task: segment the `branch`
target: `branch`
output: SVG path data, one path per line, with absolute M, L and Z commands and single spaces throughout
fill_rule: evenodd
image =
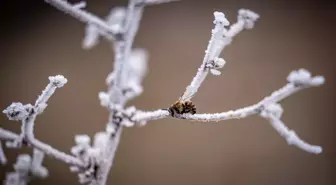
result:
M 131 0 L 129 3 L 125 19 L 124 30 L 122 37 L 121 35 L 122 40 L 117 40 L 115 44 L 115 51 L 114 72 L 113 70 L 114 77 L 113 84 L 109 84 L 108 94 L 109 98 L 109 104 L 117 105 L 118 106 L 123 107 L 127 100 L 123 93 L 123 90 L 128 81 L 128 71 L 127 67 L 130 67 L 126 63 L 130 55 L 134 39 L 139 27 L 139 24 L 142 17 L 143 10 L 144 6 L 136 6 L 136 0 Z M 117 116 L 118 112 L 112 110 L 109 116 L 109 120 L 108 127 L 112 128 L 114 129 L 109 129 L 111 138 L 109 138 L 108 143 L 109 143 L 106 149 L 104 162 L 100 166 L 98 172 L 97 171 L 98 176 L 97 180 L 99 185 L 103 185 L 106 184 L 108 174 L 112 166 L 116 150 L 119 144 L 120 138 L 122 131 L 121 118 Z
M 133 122 L 138 124 L 142 126 L 143 125 L 145 125 L 147 121 L 156 120 L 166 118 L 170 116 L 170 114 L 168 110 L 160 109 L 159 110 L 151 111 L 139 111 L 135 114 L 134 115 L 131 119 Z
M 147 6 L 152 5 L 160 4 L 174 2 L 179 1 L 181 0 L 140 0 L 138 3 L 138 5 L 143 5 Z
M 273 92 L 270 96 L 266 97 L 259 102 L 253 105 L 239 109 L 220 113 L 206 114 L 196 114 L 192 115 L 190 114 L 178 115 L 178 118 L 186 119 L 196 121 L 201 121 L 205 122 L 212 121 L 218 121 L 232 119 L 236 119 L 245 118 L 245 117 L 260 113 L 269 105 L 278 102 L 299 91 L 306 88 L 319 86 L 324 83 L 324 77 L 320 76 L 311 77 L 311 75 L 306 69 L 301 69 L 296 71 L 291 72 L 287 78 L 287 80 L 290 82 L 278 90 Z
M 307 143 L 301 139 L 292 131 L 288 129 L 280 119 L 283 111 L 281 106 L 276 103 L 299 91 L 306 88 L 319 86 L 323 84 L 325 80 L 323 76 L 318 76 L 312 77 L 308 71 L 304 69 L 299 69 L 299 70 L 291 72 L 287 78 L 289 83 L 280 89 L 274 92 L 269 96 L 265 98 L 259 102 L 253 105 L 239 109 L 231 111 L 219 113 L 209 114 L 175 114 L 174 117 L 180 119 L 185 119 L 195 121 L 209 122 L 210 121 L 218 121 L 232 119 L 238 119 L 247 117 L 255 114 L 259 114 L 266 119 L 269 120 L 272 126 L 280 135 L 286 139 L 288 144 L 294 145 L 303 150 L 310 153 L 318 154 L 322 152 L 322 148 L 319 146 L 311 145 Z M 135 122 L 144 124 L 146 121 L 164 118 L 169 116 L 170 112 L 167 110 L 159 110 L 151 112 L 140 112 L 132 117 Z
M 108 174 L 112 166 L 116 150 L 119 144 L 123 123 L 127 117 L 124 117 L 121 111 L 126 103 L 131 99 L 139 95 L 142 91 L 141 83 L 143 78 L 146 73 L 147 63 L 147 53 L 142 50 L 132 50 L 132 46 L 140 23 L 145 5 L 149 5 L 144 1 L 130 0 L 127 9 L 124 19 L 123 31 L 121 31 L 119 39 L 115 41 L 114 46 L 115 53 L 114 70 L 107 78 L 108 88 L 108 93 L 100 92 L 99 96 L 101 100 L 101 104 L 110 109 L 109 121 L 107 125 L 107 131 L 110 135 L 106 151 L 104 163 L 101 164 L 97 173 L 98 175 L 97 182 L 101 185 L 106 184 Z M 166 2 L 168 1 L 156 1 L 156 4 Z M 112 110 L 111 107 L 115 107 Z
M 96 16 L 86 11 L 81 9 L 82 8 L 84 7 L 83 4 L 76 4 L 72 5 L 66 1 L 62 0 L 45 0 L 45 2 L 68 14 L 76 18 L 82 22 L 89 24 L 91 24 L 97 26 L 102 35 L 106 36 L 108 39 L 113 38 L 111 39 L 116 39 L 118 32 L 108 25 L 107 23 Z
M 44 157 L 44 153 L 36 149 L 34 149 L 33 153 L 33 157 L 27 154 L 21 154 L 17 157 L 17 161 L 16 162 L 13 166 L 15 171 L 6 174 L 5 185 L 21 185 L 28 184 L 29 181 L 34 177 L 42 178 L 46 178 L 48 175 L 48 171 L 43 165 L 42 167 L 42 162 Z
M 3 150 L 1 140 L 5 140 L 14 141 L 18 139 L 19 137 L 20 136 L 15 133 L 1 128 L 0 129 L 0 163 L 4 165 L 5 164 L 7 163 L 7 160 Z
M 52 96 L 56 89 L 57 88 L 63 87 L 64 84 L 67 83 L 67 79 L 60 75 L 56 75 L 58 76 L 49 77 L 50 82 L 47 86 L 42 92 L 36 101 L 34 107 L 30 104 L 23 105 L 22 103 L 13 103 L 9 106 L 3 111 L 7 116 L 11 120 L 22 121 L 21 134 L 18 136 L 10 131 L 6 131 L 2 129 L 0 131 L 1 138 L 6 139 L 14 140 L 13 146 L 19 147 L 23 144 L 28 144 L 35 148 L 40 150 L 46 154 L 66 163 L 83 167 L 84 165 L 80 160 L 70 155 L 64 153 L 38 140 L 34 136 L 34 123 L 37 115 L 41 114 L 44 110 L 46 108 L 48 99 Z
M 0 163 L 4 165 L 5 164 L 7 163 L 7 159 L 4 153 L 2 146 L 1 139 L 0 142 Z
M 203 61 L 201 65 L 198 69 L 197 73 L 188 87 L 187 87 L 180 100 L 185 101 L 189 101 L 197 92 L 199 88 L 207 76 L 210 71 L 214 75 L 219 75 L 222 73 L 217 70 L 223 67 L 225 63 L 225 60 L 219 57 L 222 51 L 226 46 L 230 44 L 234 36 L 235 36 L 241 31 L 245 28 L 250 29 L 253 27 L 254 23 L 259 17 L 256 13 L 248 10 L 241 9 L 238 13 L 238 22 L 232 25 L 228 31 L 225 27 L 229 25 L 229 21 L 225 17 L 225 15 L 221 12 L 214 12 L 214 16 L 215 18 L 214 22 L 215 26 L 212 31 L 212 35 L 208 44 Z
M 311 145 L 307 143 L 298 137 L 295 132 L 289 129 L 280 119 L 281 116 L 283 112 L 281 105 L 274 103 L 275 104 L 271 104 L 268 106 L 262 111 L 260 115 L 264 118 L 268 120 L 273 128 L 283 137 L 284 137 L 289 145 L 293 145 L 307 152 L 311 153 L 318 154 L 322 152 L 322 148 L 319 146 Z
M 4 128 L 0 128 L 0 140 L 8 140 L 13 141 L 17 139 L 18 137 L 19 139 L 19 135 L 11 131 L 3 129 Z

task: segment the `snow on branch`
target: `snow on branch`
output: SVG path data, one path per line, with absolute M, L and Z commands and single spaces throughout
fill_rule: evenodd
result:
M 215 18 L 213 22 L 215 26 L 212 31 L 212 35 L 209 41 L 202 64 L 198 69 L 197 73 L 188 87 L 187 87 L 180 100 L 185 101 L 190 101 L 191 99 L 196 93 L 210 71 L 214 75 L 219 75 L 222 73 L 218 69 L 222 68 L 225 64 L 225 60 L 219 57 L 222 51 L 225 47 L 231 43 L 233 37 L 237 35 L 241 31 L 245 28 L 245 29 L 249 29 L 253 27 L 254 23 L 259 17 L 257 14 L 249 10 L 241 9 L 238 13 L 238 22 L 232 25 L 228 31 L 226 27 L 230 25 L 223 12 L 214 12 L 214 16 Z
M 246 9 L 240 9 L 238 12 L 237 22 L 232 25 L 231 26 L 229 30 L 225 33 L 225 36 L 231 38 L 235 36 L 244 29 L 252 29 L 254 26 L 255 22 L 259 19 L 259 15 L 254 12 L 251 11 Z
M 269 105 L 262 111 L 260 115 L 269 121 L 271 125 L 280 135 L 280 136 L 284 137 L 289 145 L 293 145 L 307 152 L 311 153 L 318 154 L 322 152 L 322 148 L 319 146 L 312 145 L 307 143 L 298 137 L 294 131 L 290 130 L 289 129 L 280 119 L 283 112 L 283 110 L 280 104 L 274 103 Z
M 60 75 L 49 77 L 49 83 L 33 105 L 14 102 L 3 111 L 10 120 L 21 121 L 22 125 L 20 135 L 0 128 L 0 140 L 6 140 L 6 147 L 20 147 L 26 145 L 34 148 L 33 158 L 26 154 L 19 156 L 14 166 L 15 172 L 7 174 L 6 185 L 26 185 L 32 176 L 47 177 L 48 171 L 41 165 L 45 154 L 53 157 L 70 165 L 70 170 L 77 173 L 81 184 L 100 185 L 105 185 L 118 147 L 123 127 L 142 126 L 146 125 L 147 121 L 173 117 L 179 119 L 204 122 L 243 118 L 247 116 L 258 114 L 269 121 L 276 131 L 287 140 L 288 144 L 294 145 L 308 152 L 315 153 L 323 152 L 321 147 L 308 144 L 302 140 L 292 131 L 288 129 L 280 119 L 283 110 L 278 102 L 300 90 L 310 87 L 318 86 L 324 83 L 324 78 L 320 76 L 312 77 L 310 73 L 304 69 L 293 71 L 287 78 L 289 83 L 254 105 L 226 112 L 210 114 L 196 114 L 196 107 L 192 104 L 191 99 L 197 92 L 209 72 L 214 75 L 221 75 L 219 69 L 223 68 L 226 62 L 220 56 L 224 48 L 231 43 L 232 39 L 244 29 L 251 29 L 260 16 L 250 10 L 242 9 L 238 11 L 237 22 L 231 25 L 222 12 L 214 12 L 214 27 L 201 65 L 198 69 L 196 75 L 179 100 L 167 109 L 162 109 L 154 111 L 145 111 L 137 110 L 134 106 L 124 107 L 128 101 L 138 96 L 143 92 L 142 81 L 147 72 L 148 52 L 143 49 L 133 48 L 133 43 L 138 30 L 144 9 L 148 5 L 159 4 L 178 0 L 129 0 L 128 7 L 114 7 L 103 20 L 85 10 L 86 2 L 82 1 L 73 5 L 65 0 L 44 0 L 49 4 L 87 24 L 85 31 L 85 37 L 82 43 L 84 49 L 89 49 L 99 43 L 100 36 L 104 37 L 109 41 L 113 41 L 114 57 L 114 70 L 106 77 L 107 91 L 98 93 L 101 105 L 109 110 L 109 116 L 105 131 L 96 132 L 92 144 L 90 137 L 84 134 L 75 136 L 75 145 L 71 149 L 72 156 L 60 151 L 36 139 L 34 135 L 35 118 L 44 111 L 47 106 L 47 102 L 57 89 L 67 83 L 67 79 Z M 0 162 L 5 163 L 6 159 L 0 144 Z
M 138 111 L 134 116 L 130 118 L 135 123 L 142 123 L 139 125 L 144 125 L 147 121 L 160 119 L 172 116 L 179 119 L 185 119 L 193 121 L 199 121 L 203 122 L 218 121 L 233 119 L 239 119 L 258 114 L 270 121 L 271 124 L 276 131 L 287 140 L 288 144 L 294 145 L 303 150 L 308 152 L 317 154 L 322 152 L 322 148 L 318 146 L 314 146 L 307 143 L 300 139 L 294 132 L 289 130 L 280 120 L 283 110 L 279 104 L 277 103 L 291 95 L 301 90 L 306 88 L 319 86 L 323 84 L 325 80 L 323 76 L 318 76 L 312 77 L 310 73 L 304 69 L 300 69 L 290 73 L 287 78 L 288 84 L 278 90 L 273 92 L 270 96 L 266 97 L 259 102 L 253 105 L 235 110 L 231 110 L 226 112 L 219 113 L 193 114 L 188 113 L 186 114 L 176 114 L 172 115 L 170 111 L 166 109 L 159 110 L 150 112 L 144 112 Z
M 2 128 L 0 128 L 0 140 L 7 140 L 11 141 L 16 140 L 19 136 L 19 135 L 13 132 L 6 130 Z
M 2 146 L 1 140 L 7 140 L 8 142 L 9 143 L 14 141 L 18 139 L 19 138 L 19 134 L 18 136 L 17 134 L 10 131 L 5 130 L 1 128 L 0 129 L 0 163 L 4 165 L 5 164 L 7 163 L 7 160 L 4 152 Z
M 177 1 L 181 1 L 179 0 L 139 0 L 138 3 L 140 5 L 146 5 L 146 6 L 150 5 L 154 5 L 159 4 L 172 2 Z
M 118 34 L 116 36 L 120 37 L 123 30 L 123 25 L 125 20 L 126 14 L 126 8 L 124 7 L 116 7 L 111 9 L 111 10 L 105 19 L 106 19 L 106 24 Z M 83 49 L 90 49 L 97 45 L 99 41 L 101 35 L 108 39 L 109 40 L 113 40 L 109 35 L 104 32 L 100 31 L 102 30 L 94 24 L 87 24 L 85 30 L 85 36 L 83 41 L 82 44 Z
M 291 72 L 287 78 L 289 83 L 283 87 L 276 91 L 274 91 L 271 95 L 266 97 L 259 102 L 253 105 L 238 109 L 225 112 L 217 113 L 191 114 L 177 114 L 173 117 L 180 119 L 185 119 L 193 121 L 209 122 L 212 121 L 218 122 L 219 121 L 233 119 L 240 119 L 249 116 L 261 113 L 268 105 L 279 102 L 282 100 L 295 93 L 306 88 L 318 86 L 324 84 L 324 77 L 320 76 L 311 77 L 310 73 L 304 69 L 299 69 L 299 70 Z M 161 109 L 154 111 L 139 111 L 131 118 L 135 122 L 143 122 L 165 118 L 171 116 L 171 115 L 167 109 Z
M 1 139 L 0 142 L 0 163 L 4 165 L 5 164 L 7 163 L 7 159 L 4 153 L 2 146 Z
M 28 154 L 21 154 L 17 157 L 17 161 L 14 165 L 14 172 L 11 172 L 6 174 L 5 185 L 20 185 L 27 184 L 31 179 L 35 177 L 40 178 L 46 178 L 48 175 L 48 171 L 43 165 L 42 167 L 42 162 L 44 157 L 44 153 L 34 148 L 33 153 L 33 157 L 32 157 Z
M 0 133 L 1 139 L 11 140 L 7 142 L 7 146 L 17 148 L 26 145 L 31 146 L 53 157 L 66 163 L 75 165 L 79 166 L 83 166 L 82 161 L 70 155 L 64 153 L 36 139 L 34 135 L 34 130 L 35 120 L 37 116 L 43 112 L 47 105 L 47 102 L 54 93 L 57 88 L 61 88 L 67 83 L 67 79 L 60 75 L 59 75 L 49 77 L 49 83 L 42 93 L 35 102 L 34 106 L 30 104 L 23 105 L 23 104 L 19 102 L 13 103 L 4 110 L 3 113 L 6 114 L 9 120 L 21 121 L 21 134 L 17 136 L 17 135 L 9 131 L 2 129 L 1 128 Z
M 274 92 L 269 96 L 265 98 L 259 102 L 253 105 L 239 109 L 220 113 L 206 114 L 197 114 L 191 115 L 189 114 L 181 115 L 181 118 L 198 121 L 218 121 L 232 119 L 238 119 L 242 118 L 259 113 L 266 107 L 271 104 L 278 102 L 299 91 L 303 89 L 311 87 L 315 87 L 323 84 L 325 79 L 321 76 L 310 77 L 312 76 L 307 70 L 303 69 L 299 69 L 299 70 L 291 72 L 287 78 L 288 82 L 285 86 Z
M 72 5 L 65 0 L 45 0 L 45 2 L 68 14 L 87 24 L 91 25 L 91 24 L 96 26 L 100 29 L 98 29 L 102 35 L 107 36 L 108 39 L 115 39 L 118 32 L 108 25 L 107 23 L 96 16 L 82 9 L 86 6 L 86 3 L 82 2 L 81 3 Z

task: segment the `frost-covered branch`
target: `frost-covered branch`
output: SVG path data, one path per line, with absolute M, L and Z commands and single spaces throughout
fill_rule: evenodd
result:
M 125 87 L 126 82 L 129 82 L 129 73 L 128 73 L 130 65 L 127 62 L 131 53 L 133 43 L 134 39 L 139 27 L 139 23 L 141 19 L 144 6 L 136 6 L 137 1 L 133 0 L 130 0 L 124 20 L 126 21 L 123 27 L 124 32 L 121 33 L 121 40 L 117 40 L 114 44 L 115 48 L 115 55 L 113 76 L 113 83 L 109 83 L 108 86 L 109 86 L 107 94 L 109 101 L 108 105 L 115 105 L 122 108 L 127 101 L 127 99 L 124 93 Z M 109 136 L 107 142 L 108 144 L 103 155 L 104 158 L 97 171 L 97 176 L 96 178 L 97 184 L 102 185 L 106 184 L 108 174 L 112 166 L 116 150 L 119 144 L 120 138 L 122 131 L 122 126 L 120 123 L 123 118 L 118 116 L 118 111 L 111 110 L 109 117 L 109 121 L 106 127 L 109 127 L 108 132 Z
M 4 153 L 2 146 L 1 139 L 0 142 L 0 164 L 4 164 L 3 165 L 7 163 L 7 159 Z
M 49 83 L 42 93 L 36 101 L 34 106 L 30 104 L 23 105 L 22 103 L 17 102 L 12 104 L 6 108 L 3 112 L 10 120 L 21 121 L 22 123 L 21 129 L 21 133 L 18 137 L 13 133 L 0 129 L 1 138 L 8 140 L 14 140 L 11 142 L 9 142 L 8 146 L 15 147 L 20 147 L 23 145 L 30 145 L 35 148 L 53 157 L 66 163 L 75 165 L 79 166 L 83 166 L 83 163 L 78 159 L 72 156 L 57 150 L 50 146 L 36 139 L 34 135 L 34 126 L 36 117 L 43 112 L 47 105 L 47 101 L 53 94 L 57 88 L 63 87 L 64 84 L 67 83 L 67 79 L 60 75 L 49 77 Z
M 11 131 L 3 129 L 4 128 L 0 128 L 0 140 L 8 140 L 12 141 L 17 139 L 19 136 L 19 135 Z
M 97 26 L 100 33 L 105 36 L 109 39 L 115 39 L 117 34 L 118 34 L 118 30 L 114 30 L 112 26 L 111 28 L 107 23 L 96 16 L 82 9 L 87 5 L 82 3 L 73 5 L 64 0 L 45 0 L 46 3 L 50 4 L 60 10 L 74 17 L 83 22 L 88 24 Z
M 302 140 L 292 131 L 288 129 L 280 119 L 283 111 L 281 107 L 278 102 L 299 91 L 306 88 L 319 86 L 324 83 L 324 79 L 322 76 L 318 76 L 312 77 L 308 71 L 304 69 L 301 69 L 296 71 L 292 71 L 287 78 L 289 83 L 282 88 L 274 92 L 269 96 L 265 98 L 259 102 L 253 105 L 235 110 L 220 113 L 206 114 L 178 114 L 174 116 L 175 118 L 206 122 L 214 121 L 218 121 L 232 119 L 238 119 L 253 115 L 258 114 L 270 121 L 273 128 L 283 137 L 287 140 L 288 144 L 294 145 L 303 150 L 308 152 L 317 154 L 322 152 L 322 148 L 319 146 L 310 145 Z M 138 113 L 133 116 L 132 119 L 135 123 L 141 123 L 143 124 L 150 120 L 162 119 L 169 116 L 170 112 L 167 110 L 159 110 L 151 112 L 144 112 L 138 111 Z
M 266 107 L 271 104 L 276 103 L 301 90 L 309 87 L 313 87 L 321 85 L 324 83 L 324 77 L 320 76 L 311 77 L 311 75 L 306 69 L 301 69 L 296 71 L 291 72 L 287 78 L 289 83 L 280 89 L 274 92 L 269 96 L 265 98 L 259 102 L 253 105 L 239 109 L 220 113 L 206 114 L 198 114 L 190 115 L 192 114 L 179 115 L 181 118 L 190 120 L 207 122 L 208 121 L 218 121 L 232 119 L 237 119 L 244 118 L 248 116 L 260 113 Z
M 42 167 L 42 162 L 44 157 L 44 153 L 34 148 L 33 153 L 33 157 L 27 154 L 20 154 L 17 158 L 16 164 L 14 164 L 14 172 L 7 173 L 5 181 L 4 180 L 5 185 L 23 185 L 28 184 L 28 183 L 31 179 L 35 177 L 40 178 L 46 178 L 48 175 L 48 171 L 43 165 Z
M 196 76 L 192 80 L 192 81 L 180 99 L 180 100 L 185 101 L 189 101 L 196 93 L 210 71 L 214 75 L 219 75 L 222 73 L 218 69 L 222 68 L 225 64 L 225 60 L 219 57 L 222 51 L 225 47 L 231 43 L 233 37 L 237 35 L 241 31 L 245 28 L 250 29 L 253 27 L 254 23 L 259 17 L 257 14 L 249 10 L 241 9 L 238 13 L 238 22 L 232 25 L 228 31 L 225 27 L 230 24 L 222 12 L 214 12 L 214 22 L 215 26 L 212 31 L 212 35 L 209 41 L 202 64 L 198 69 Z
M 139 0 L 138 3 L 138 5 L 146 5 L 146 6 L 150 5 L 154 5 L 159 4 L 172 2 L 177 1 L 181 1 L 179 0 Z
M 322 148 L 319 146 L 312 145 L 307 143 L 298 137 L 295 132 L 289 129 L 280 119 L 282 115 L 283 111 L 283 110 L 280 104 L 274 103 L 269 105 L 262 111 L 260 115 L 269 121 L 272 127 L 283 137 L 284 137 L 289 145 L 293 145 L 307 152 L 311 153 L 318 154 L 322 152 Z
M 5 140 L 11 142 L 12 142 L 18 139 L 19 138 L 19 134 L 18 136 L 17 134 L 7 130 L 5 130 L 1 128 L 0 129 L 0 163 L 2 164 L 6 164 L 7 160 L 4 152 L 2 146 L 1 140 Z
M 238 109 L 219 113 L 190 114 L 177 114 L 173 117 L 180 119 L 185 119 L 193 121 L 210 122 L 216 122 L 224 120 L 235 119 L 239 119 L 254 115 L 259 114 L 268 106 L 275 103 L 279 102 L 297 92 L 306 88 L 318 86 L 324 84 L 324 77 L 320 76 L 311 77 L 311 75 L 306 69 L 301 69 L 296 71 L 291 72 L 287 79 L 289 83 L 284 86 L 278 90 L 273 92 L 271 95 L 266 97 L 257 103 L 253 105 Z M 161 119 L 169 117 L 171 115 L 167 109 L 162 109 L 154 111 L 137 111 L 130 119 L 137 123 L 144 123 L 148 121 Z
M 84 49 L 92 48 L 99 43 L 100 35 L 112 42 L 115 55 L 113 71 L 107 76 L 106 81 L 108 88 L 106 92 L 98 92 L 101 105 L 109 110 L 109 116 L 105 131 L 97 132 L 92 143 L 90 137 L 84 134 L 75 136 L 75 145 L 71 149 L 72 155 L 61 152 L 38 140 L 34 136 L 34 127 L 36 117 L 43 112 L 47 105 L 48 99 L 52 96 L 56 89 L 62 87 L 67 81 L 64 77 L 59 75 L 49 78 L 50 82 L 34 104 L 13 103 L 3 111 L 9 119 L 23 122 L 20 135 L 0 128 L 0 139 L 7 140 L 7 146 L 18 147 L 25 145 L 34 147 L 34 155 L 32 159 L 29 155 L 20 155 L 14 168 L 16 172 L 7 174 L 7 185 L 23 185 L 27 183 L 32 175 L 44 177 L 48 174 L 45 168 L 41 166 L 45 154 L 49 155 L 70 165 L 70 169 L 78 174 L 80 183 L 94 185 L 105 185 L 118 147 L 123 127 L 144 126 L 148 121 L 171 117 L 204 122 L 243 118 L 251 115 L 258 114 L 271 122 L 271 125 L 290 143 L 308 152 L 319 153 L 323 150 L 319 147 L 307 144 L 285 126 L 280 119 L 282 109 L 278 102 L 302 89 L 323 84 L 324 78 L 320 76 L 312 77 L 308 71 L 301 69 L 290 74 L 287 79 L 289 83 L 254 105 L 231 111 L 211 114 L 196 114 L 196 107 L 190 101 L 197 92 L 209 72 L 215 75 L 221 75 L 220 69 L 225 65 L 225 60 L 219 57 L 223 49 L 230 44 L 234 36 L 243 30 L 252 28 L 259 15 L 249 10 L 243 9 L 239 10 L 237 22 L 226 28 L 230 24 L 223 13 L 215 12 L 214 28 L 201 65 L 192 81 L 178 101 L 167 109 L 162 109 L 154 111 L 140 111 L 133 106 L 125 107 L 128 101 L 138 96 L 143 92 L 142 81 L 147 72 L 148 53 L 143 49 L 133 48 L 133 43 L 136 36 L 145 6 L 175 1 L 177 0 L 130 0 L 127 7 L 114 7 L 103 20 L 84 10 L 87 2 L 81 1 L 75 4 L 69 3 L 65 0 L 44 0 L 50 4 L 87 24 L 85 31 L 85 37 L 82 44 Z M 0 144 L 0 162 L 5 163 L 6 159 Z

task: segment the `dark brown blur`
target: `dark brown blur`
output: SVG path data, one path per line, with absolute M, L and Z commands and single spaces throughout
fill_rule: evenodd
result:
M 180 96 L 190 82 L 202 60 L 212 27 L 213 11 L 223 11 L 231 23 L 235 22 L 238 8 L 249 8 L 262 16 L 253 30 L 243 32 L 236 37 L 231 45 L 225 49 L 223 55 L 227 63 L 219 77 L 209 76 L 199 91 L 194 100 L 199 112 L 218 112 L 242 107 L 254 103 L 286 83 L 286 77 L 292 69 L 306 68 L 314 74 L 323 74 L 326 78 L 326 84 L 321 87 L 305 90 L 283 101 L 284 110 L 283 121 L 303 139 L 312 144 L 322 145 L 324 150 L 320 155 L 310 154 L 288 145 L 284 139 L 277 134 L 265 120 L 255 116 L 240 120 L 234 120 L 203 124 L 171 119 L 150 122 L 146 127 L 125 129 L 122 136 L 108 184 L 113 185 L 303 185 L 336 185 L 336 139 L 335 96 L 336 92 L 335 73 L 336 61 L 335 40 L 336 6 L 326 1 L 256 0 L 185 0 L 180 2 L 154 6 L 146 8 L 144 15 L 134 46 L 147 48 L 150 53 L 149 72 L 144 82 L 144 93 L 130 104 L 140 109 L 149 110 L 167 107 Z M 73 139 L 75 134 L 87 133 L 91 136 L 98 131 L 103 130 L 109 113 L 99 105 L 98 92 L 106 89 L 105 78 L 112 69 L 113 52 L 108 42 L 103 41 L 94 49 L 86 51 L 80 47 L 84 33 L 84 24 L 46 4 L 41 0 L 8 0 L 1 4 L 0 87 L 0 109 L 5 109 L 13 100 L 32 104 L 48 82 L 48 76 L 62 73 L 68 80 L 68 84 L 58 90 L 51 99 L 45 112 L 38 117 L 36 124 L 36 137 L 60 150 L 68 152 L 74 143 Z M 68 166 L 54 159 L 47 157 L 43 164 L 49 168 L 50 176 L 45 180 L 35 180 L 30 184 L 39 185 L 78 184 L 75 174 L 70 173 Z M 125 4 L 125 1 L 88 0 L 88 10 L 104 17 L 112 6 Z M 0 169 L 1 182 L 5 177 L 5 173 L 11 170 L 18 153 L 32 151 L 28 149 L 4 149 L 10 162 Z M 8 121 L 5 115 L 0 115 L 0 126 L 19 132 L 20 123 Z

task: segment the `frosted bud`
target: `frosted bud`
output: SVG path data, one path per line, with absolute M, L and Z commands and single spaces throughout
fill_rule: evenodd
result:
M 115 133 L 116 131 L 115 126 L 114 125 L 109 123 L 110 124 L 107 124 L 105 129 L 107 133 Z
M 99 32 L 98 27 L 92 24 L 87 24 L 85 30 L 85 36 L 83 41 L 82 44 L 83 49 L 90 49 L 97 45 L 99 42 Z
M 129 100 L 135 97 L 140 95 L 143 91 L 143 89 L 139 81 L 137 80 L 139 79 L 134 79 L 132 80 L 130 79 L 127 84 L 123 89 L 124 89 L 123 91 L 126 98 Z
M 322 76 L 315 76 L 317 77 L 313 77 L 311 81 L 311 85 L 316 86 L 318 86 L 324 84 L 325 80 L 326 79 Z
M 247 29 L 252 29 L 254 26 L 255 20 L 256 22 L 258 18 L 259 20 L 259 15 L 254 12 L 251 11 L 246 9 L 240 9 L 238 12 L 238 20 L 243 21 L 245 22 L 244 27 Z
M 277 103 L 273 103 L 271 104 L 264 108 L 266 109 L 262 111 L 261 116 L 266 117 L 270 114 L 271 114 L 277 118 L 280 119 L 283 113 L 283 109 L 281 105 Z
M 222 58 L 216 58 L 214 61 L 216 65 L 217 68 L 221 68 L 225 65 L 226 61 Z
M 41 151 L 37 149 L 34 149 L 33 152 L 33 157 L 32 166 L 41 166 L 42 162 L 44 158 L 44 153 Z
M 48 168 L 46 168 L 42 166 L 37 166 L 39 167 L 33 168 L 31 169 L 32 173 L 35 177 L 44 178 L 48 177 L 49 173 L 47 169 Z
M 131 79 L 131 81 L 136 81 L 141 82 L 141 81 L 146 74 L 147 72 L 148 53 L 146 50 L 138 48 L 134 49 L 133 49 L 127 62 L 127 64 L 129 69 L 128 74 Z
M 106 132 L 97 132 L 94 137 L 94 141 L 93 146 L 95 148 L 97 148 L 101 150 L 105 148 L 108 142 L 109 138 L 109 134 Z
M 132 127 L 136 124 L 134 122 L 127 119 L 122 119 L 124 120 L 120 123 L 124 126 L 127 127 Z
M 98 96 L 99 96 L 101 106 L 106 107 L 109 105 L 110 99 L 108 93 L 104 92 L 99 92 Z
M 89 145 L 90 143 L 90 137 L 88 135 L 82 134 L 84 135 L 75 135 L 75 143 L 79 145 Z
M 50 76 L 49 79 L 50 83 L 51 83 L 57 87 L 59 88 L 64 86 L 67 82 L 67 80 L 64 76 L 60 75 L 55 75 L 57 76 Z
M 128 107 L 125 111 L 125 112 L 127 115 L 132 116 L 136 111 L 136 110 L 135 106 L 132 106 Z
M 111 10 L 107 17 L 106 16 L 106 21 L 107 23 L 110 27 L 115 33 L 119 33 L 121 32 L 123 28 L 123 24 L 125 20 L 126 14 L 126 8 L 124 7 L 116 7 L 112 9 Z
M 6 174 L 6 178 L 4 182 L 4 185 L 20 185 L 21 181 L 20 178 L 20 174 L 17 172 L 11 172 Z
M 30 168 L 31 164 L 31 157 L 27 154 L 22 154 L 17 157 L 17 160 L 14 166 L 14 169 L 19 172 L 28 172 Z
M 226 18 L 224 14 L 224 13 L 216 11 L 214 13 L 215 21 L 214 19 L 214 24 L 223 24 L 224 26 L 228 26 L 230 24 L 228 20 Z
M 250 10 L 246 9 L 241 9 L 238 11 L 238 15 L 242 17 L 240 18 L 245 18 L 253 20 L 255 20 L 259 19 L 260 16 L 256 13 Z
M 110 25 L 116 24 L 120 24 L 124 21 L 127 11 L 126 13 L 126 8 L 124 7 L 114 7 L 114 9 L 113 7 L 106 18 L 107 23 Z
M 69 168 L 71 172 L 79 172 L 79 168 L 76 166 L 70 166 Z
M 106 79 L 106 83 L 109 87 L 110 86 L 113 84 L 115 78 L 115 74 L 116 73 L 113 72 L 109 73 Z
M 305 69 L 300 69 L 296 71 L 293 71 L 288 75 L 287 80 L 288 82 L 293 83 L 297 85 L 319 85 L 323 84 L 324 80 L 325 79 L 321 76 L 318 76 L 313 78 L 311 77 L 311 73 Z
M 142 127 L 146 125 L 147 123 L 147 121 L 139 121 L 141 122 L 136 122 L 136 126 Z
M 82 184 L 87 184 L 95 179 L 91 176 L 89 176 L 84 173 L 80 173 L 79 175 L 78 173 L 79 183 Z
M 218 76 L 222 73 L 221 72 L 215 69 L 210 69 L 211 74 L 216 75 L 214 76 Z
M 4 110 L 3 111 L 4 114 L 6 114 L 9 120 L 14 120 L 16 121 L 23 120 L 29 116 L 30 110 L 34 107 L 30 104 L 24 105 L 22 103 L 18 102 L 14 102 Z
M 18 148 L 19 147 L 18 142 L 12 141 L 6 141 L 5 144 L 7 148 Z
M 213 75 L 217 75 L 216 76 L 221 74 L 222 73 L 218 70 L 216 70 L 222 68 L 225 64 L 226 63 L 224 59 L 222 58 L 216 58 L 213 60 L 211 60 L 206 63 L 205 67 L 211 70 L 210 71 Z

